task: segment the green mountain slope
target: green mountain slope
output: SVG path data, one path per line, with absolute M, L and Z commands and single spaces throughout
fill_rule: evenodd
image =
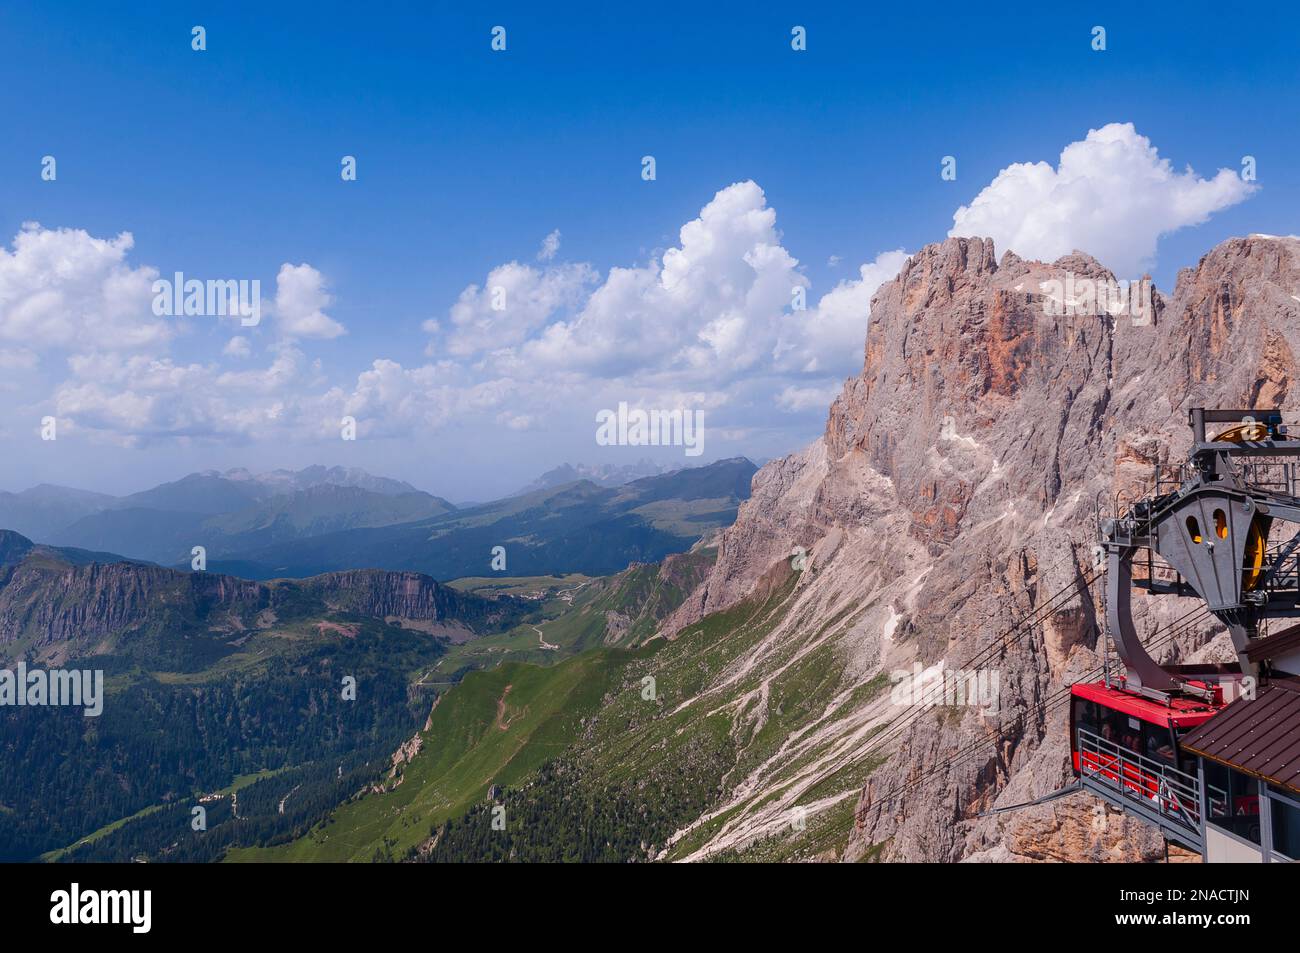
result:
M 808 642 L 783 643 L 779 633 L 799 600 L 794 575 L 767 591 L 689 627 L 675 641 L 654 640 L 639 652 L 624 654 L 612 689 L 571 746 L 524 783 L 507 788 L 492 805 L 481 800 L 468 812 L 441 825 L 421 856 L 428 860 L 617 861 L 688 858 L 756 810 L 766 810 L 757 842 L 743 853 L 723 849 L 710 855 L 718 859 L 808 859 L 845 844 L 857 793 L 880 759 L 837 753 L 843 742 L 831 714 L 877 710 L 887 706 L 887 678 L 856 680 L 834 639 L 837 629 L 852 624 L 847 615 Z M 493 806 L 505 807 L 505 831 L 492 828 Z M 866 717 L 860 729 L 868 739 L 876 730 Z
M 508 662 L 491 671 L 471 672 L 457 687 L 439 700 L 420 736 L 423 747 L 381 793 L 368 793 L 346 804 L 303 837 L 282 848 L 233 850 L 227 858 L 232 861 L 365 861 L 405 856 L 428 839 L 430 827 L 466 811 L 475 801 L 482 799 L 493 785 L 519 785 L 549 759 L 563 752 L 581 732 L 583 721 L 598 708 L 619 662 L 609 651 L 596 651 L 547 667 Z
M 443 643 L 422 634 L 367 620 L 351 620 L 346 631 L 331 628 L 267 637 L 239 657 L 227 656 L 207 670 L 177 673 L 117 669 L 107 675 L 102 715 L 87 719 L 79 708 L 18 708 L 7 710 L 0 769 L 0 859 L 25 860 L 71 845 L 106 827 L 110 831 L 65 855 L 69 860 L 213 859 L 245 832 L 222 827 L 221 817 L 231 804 L 211 804 L 204 838 L 190 829 L 190 807 L 241 775 L 282 771 L 286 785 L 300 785 L 294 814 L 265 813 L 253 834 L 260 840 L 291 833 L 304 819 L 298 808 L 319 812 L 381 768 L 391 750 L 421 722 L 430 697 L 414 690 L 408 673 L 436 663 Z M 355 679 L 355 696 L 345 695 L 343 677 Z M 114 822 L 137 815 L 137 820 L 113 828 Z
M 81 707 L 6 707 L 5 730 L 0 740 L 0 860 L 27 860 L 46 853 L 68 860 L 217 859 L 231 843 L 265 843 L 300 830 L 381 770 L 394 748 L 424 721 L 436 691 L 424 676 L 444 657 L 452 641 L 512 627 L 533 605 L 512 596 L 487 597 L 446 587 L 418 574 L 363 571 L 265 584 L 205 573 L 182 573 L 143 563 L 97 561 L 96 554 L 37 545 L 17 534 L 0 531 L 0 659 L 9 667 L 21 660 L 30 668 L 60 667 L 103 672 L 102 714 L 86 718 Z M 206 837 L 191 836 L 189 809 L 242 775 L 254 776 L 237 815 L 234 794 L 203 803 L 210 813 Z
M 550 667 L 513 663 L 470 675 L 442 697 L 422 733 L 422 749 L 401 769 L 398 787 L 352 799 L 305 836 L 276 849 L 233 852 L 229 860 L 461 860 L 624 861 L 687 858 L 755 806 L 780 807 L 770 831 L 748 837 L 747 853 L 716 852 L 717 858 L 805 859 L 843 846 L 859 787 L 880 762 L 874 758 L 835 760 L 836 735 L 820 736 L 817 728 L 838 705 L 858 712 L 880 706 L 888 683 L 879 677 L 856 683 L 834 641 L 834 627 L 852 624 L 847 614 L 807 646 L 771 643 L 797 600 L 796 576 L 791 575 L 752 599 L 689 627 L 675 640 L 652 639 L 635 649 L 593 647 Z M 599 596 L 571 610 L 579 615 L 601 600 Z M 760 786 L 752 783 L 769 771 L 774 777 Z
M 847 600 L 810 629 L 802 575 L 779 562 L 749 598 L 688 626 L 671 640 L 653 636 L 661 620 L 676 608 L 713 560 L 712 550 L 700 549 L 655 566 L 636 566 L 609 578 L 464 579 L 457 587 L 466 595 L 495 591 L 535 607 L 499 631 L 459 645 L 440 645 L 437 657 L 383 648 L 388 637 L 417 635 L 343 613 L 358 629 L 339 640 L 384 663 L 372 678 L 401 678 L 404 694 L 388 689 L 387 711 L 405 715 L 318 736 L 325 723 L 305 722 L 310 748 L 252 746 L 249 757 L 216 759 L 231 777 L 262 773 L 228 798 L 212 799 L 208 837 L 175 836 L 202 784 L 175 791 L 171 801 L 126 801 L 74 834 L 94 836 L 63 859 L 191 859 L 245 861 L 495 860 L 630 861 L 694 859 L 804 859 L 837 855 L 849 836 L 857 794 L 881 760 L 868 746 L 892 714 L 886 677 L 853 657 L 851 634 L 873 603 Z M 276 708 L 254 677 L 212 703 L 217 709 Z M 215 666 L 194 675 L 154 679 L 180 688 L 225 683 L 244 672 Z M 322 700 L 302 706 L 298 711 L 329 710 Z M 316 635 L 329 641 L 340 634 L 329 627 Z M 319 665 L 341 650 L 330 646 Z M 298 597 L 315 598 L 307 585 Z

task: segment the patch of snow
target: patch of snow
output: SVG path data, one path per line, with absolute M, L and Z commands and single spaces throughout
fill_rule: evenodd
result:
M 945 441 L 958 442 L 973 448 L 977 448 L 982 445 L 972 437 L 962 435 L 955 430 L 955 420 L 951 417 L 945 417 L 943 421 L 940 434 L 939 439 Z
M 988 489 L 1002 477 L 1002 464 L 1000 459 L 994 459 L 992 466 L 989 472 L 985 478 L 976 488 L 973 495 L 979 495 Z
M 882 639 L 884 643 L 891 644 L 893 640 L 893 636 L 900 618 L 891 606 L 889 610 L 889 617 L 886 621 L 882 633 Z

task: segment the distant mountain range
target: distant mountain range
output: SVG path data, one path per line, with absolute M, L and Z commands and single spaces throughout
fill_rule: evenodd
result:
M 45 543 L 115 552 L 131 558 L 169 564 L 187 561 L 193 545 L 204 545 L 213 556 L 351 528 L 386 525 L 430 517 L 454 510 L 452 504 L 401 481 L 375 476 L 356 468 L 313 466 L 297 471 L 278 470 L 256 475 L 244 469 L 200 472 L 129 496 L 117 497 L 46 484 L 18 493 L 0 493 L 0 527 Z
M 671 467 L 644 459 L 633 464 L 620 465 L 608 464 L 563 464 L 546 472 L 513 495 L 520 496 L 542 490 L 554 488 L 585 479 L 601 487 L 612 488 L 646 477 L 659 475 L 673 471 Z
M 356 468 L 318 466 L 256 474 L 244 469 L 199 472 L 123 498 L 46 484 L 18 493 L 0 493 L 0 527 L 49 545 L 105 552 L 179 568 L 189 568 L 193 547 L 204 546 L 210 570 L 256 579 L 309 576 L 322 572 L 366 568 L 421 571 L 442 579 L 490 574 L 492 547 L 504 545 L 509 573 L 610 572 L 689 548 L 707 532 L 730 523 L 748 493 L 754 465 L 741 458 L 626 481 L 638 473 L 660 469 L 648 461 L 629 466 L 562 466 L 542 475 L 528 492 L 464 510 L 404 482 L 373 475 Z
M 44 541 L 50 539 L 52 535 L 84 517 L 97 513 L 114 505 L 119 500 L 112 496 L 50 484 L 41 484 L 18 493 L 0 491 L 0 526 L 31 538 Z
M 305 576 L 360 567 L 421 572 L 439 579 L 506 574 L 513 576 L 573 572 L 597 575 L 620 571 L 633 562 L 653 562 L 688 549 L 706 534 L 733 523 L 739 504 L 748 498 L 755 467 L 748 459 L 736 458 L 640 479 L 619 487 L 600 487 L 588 479 L 401 524 L 343 530 L 247 549 L 232 557 L 208 561 L 208 569 L 254 579 Z M 505 570 L 492 568 L 493 549 L 499 546 L 505 549 Z

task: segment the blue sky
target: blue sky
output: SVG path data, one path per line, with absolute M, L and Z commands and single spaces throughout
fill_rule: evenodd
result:
M 955 214 L 1013 162 L 1058 162 L 1063 147 L 1110 123 L 1130 123 L 1174 168 L 1208 178 L 1255 155 L 1258 191 L 1160 239 L 1152 273 L 1161 288 L 1222 238 L 1253 232 L 1293 234 L 1300 191 L 1297 173 L 1296 16 L 1284 7 L 1090 5 L 1084 12 L 1054 12 L 1039 4 L 871 9 L 861 5 L 656 5 L 634 13 L 604 5 L 491 5 L 472 12 L 427 4 L 12 4 L 0 8 L 0 100 L 6 136 L 0 155 L 0 241 L 8 247 L 26 221 L 109 240 L 126 231 L 134 238 L 122 266 L 208 277 L 259 278 L 270 295 L 281 265 L 309 263 L 328 289 L 327 315 L 348 330 L 338 337 L 286 339 L 272 320 L 249 336 L 247 357 L 222 356 L 236 328 L 198 319 L 145 357 L 190 369 L 172 396 L 130 371 L 71 372 L 70 358 L 102 349 L 73 340 L 25 343 L 16 331 L 0 344 L 11 351 L 2 439 L 25 450 L 0 460 L 0 489 L 46 481 L 124 492 L 207 467 L 353 463 L 459 500 L 506 492 L 559 462 L 627 462 L 648 455 L 678 461 L 676 452 L 595 446 L 593 412 L 617 399 L 699 402 L 714 423 L 704 457 L 775 455 L 797 449 L 821 431 L 826 409 L 811 399 L 778 409 L 773 396 L 790 387 L 815 392 L 860 366 L 861 349 L 837 366 L 779 370 L 756 364 L 718 388 L 675 367 L 629 369 L 628 354 L 599 356 L 560 386 L 537 386 L 558 364 L 531 371 L 522 340 L 508 368 L 478 352 L 453 356 L 425 322 L 442 322 L 464 290 L 511 260 L 534 270 L 587 264 L 592 276 L 575 294 L 599 288 L 612 268 L 643 268 L 681 241 L 678 231 L 731 183 L 755 182 L 808 289 L 809 306 L 883 252 L 915 249 L 947 236 Z M 290 352 L 294 382 L 172 414 L 170 410 L 225 374 L 262 371 Z M 352 444 L 330 439 L 308 416 L 327 416 L 330 391 L 384 421 Z M 401 393 L 357 398 L 358 377 L 380 359 L 432 371 L 401 382 Z M 434 385 L 453 389 L 493 383 L 470 408 L 410 393 Z M 250 422 L 266 404 L 306 400 L 280 429 Z M 45 413 L 70 423 L 54 446 L 34 436 Z M 562 239 L 554 260 L 537 260 L 541 240 L 558 228 Z M 538 321 L 575 321 L 581 297 Z M 340 156 L 357 156 L 358 181 L 340 181 Z M 100 398 L 130 407 L 97 417 L 87 406 Z M 808 51 L 790 50 L 790 28 L 807 27 Z M 489 30 L 506 26 L 508 50 L 492 53 Z M 57 157 L 57 181 L 41 181 L 42 156 Z M 957 180 L 940 180 L 942 156 L 957 157 Z M 193 25 L 207 28 L 207 51 L 190 49 Z M 640 158 L 656 156 L 657 180 L 642 181 Z M 1106 27 L 1107 50 L 1090 49 L 1091 27 Z

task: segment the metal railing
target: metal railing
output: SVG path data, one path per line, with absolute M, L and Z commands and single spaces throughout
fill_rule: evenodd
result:
M 1230 817 L 1229 798 L 1227 791 L 1216 786 L 1206 783 L 1206 796 L 1209 819 Z
M 1248 485 L 1284 496 L 1300 496 L 1300 464 L 1291 459 L 1276 457 L 1265 457 L 1252 459 L 1229 459 L 1225 461 L 1227 469 L 1221 476 L 1234 475 Z M 1172 464 L 1157 464 L 1149 487 L 1153 496 L 1176 492 L 1196 479 L 1199 471 L 1196 466 L 1186 463 Z
M 1300 587 L 1300 552 L 1284 553 L 1280 547 L 1273 547 L 1266 552 L 1263 562 L 1265 575 L 1261 579 L 1260 586 L 1263 590 L 1290 592 Z M 1247 565 L 1246 570 L 1252 568 Z
M 1297 490 L 1300 486 L 1300 470 L 1295 462 L 1290 460 L 1274 460 L 1264 459 L 1251 461 L 1239 460 L 1234 462 L 1238 475 L 1248 484 L 1285 496 L 1297 496 Z
M 1200 826 L 1200 787 L 1198 778 L 1180 770 L 1161 760 L 1147 757 L 1080 727 L 1076 733 L 1080 772 L 1085 783 L 1106 788 L 1119 797 L 1199 834 Z

